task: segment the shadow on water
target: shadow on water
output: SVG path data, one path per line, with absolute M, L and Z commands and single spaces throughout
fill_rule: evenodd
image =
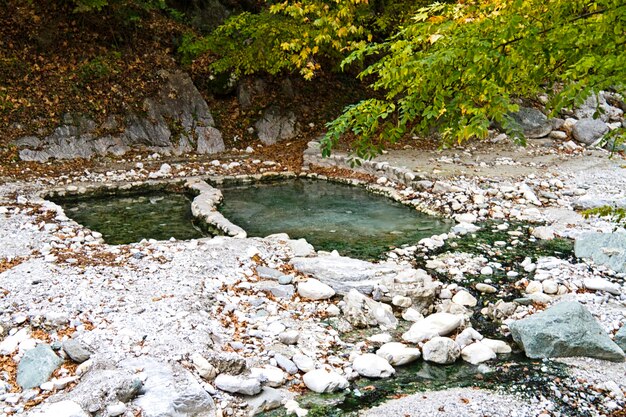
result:
M 336 250 L 343 255 L 364 259 L 378 259 L 384 252 L 404 244 L 414 244 L 423 238 L 449 231 L 452 221 L 427 215 L 385 197 L 374 194 L 360 187 L 320 180 L 287 180 L 278 182 L 239 186 L 229 186 L 222 189 L 224 200 L 220 210 L 226 217 L 246 230 L 249 236 L 263 237 L 275 233 L 286 233 L 293 238 L 304 238 L 318 249 L 329 251 Z

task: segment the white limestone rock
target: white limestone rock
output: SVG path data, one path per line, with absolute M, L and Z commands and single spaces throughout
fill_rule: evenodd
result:
M 398 366 L 408 364 L 420 358 L 421 354 L 420 349 L 409 347 L 403 343 L 395 342 L 384 343 L 376 352 L 376 355 L 380 356 L 388 361 L 393 366 Z
M 353 368 L 359 375 L 370 378 L 387 378 L 396 373 L 394 369 L 385 358 L 376 354 L 366 353 L 367 354 L 360 355 L 355 358 L 352 365 Z
M 455 362 L 459 358 L 461 349 L 455 341 L 446 337 L 436 337 L 425 343 L 422 349 L 423 358 L 425 361 L 432 362 L 439 364 L 450 364 Z
M 41 409 L 36 411 L 29 416 L 31 417 L 90 417 L 76 402 L 69 400 L 65 400 L 50 404 L 44 405 Z
M 494 351 L 480 341 L 477 341 L 465 347 L 461 351 L 461 356 L 463 360 L 470 363 L 474 365 L 490 360 L 495 359 L 496 355 Z
M 251 395 L 255 395 L 261 392 L 261 382 L 256 378 L 247 378 L 239 376 L 235 376 L 226 374 L 220 374 L 215 378 L 214 384 L 217 388 L 223 391 L 235 394 Z
M 418 343 L 436 336 L 441 336 L 449 334 L 458 328 L 464 320 L 464 316 L 460 314 L 442 313 L 434 313 L 425 318 L 414 323 L 408 331 L 402 335 L 403 340 L 412 343 Z
M 497 354 L 504 354 L 511 353 L 512 349 L 507 343 L 501 340 L 490 339 L 488 338 L 483 338 L 480 342 L 488 347 Z
M 329 286 L 316 279 L 310 278 L 298 283 L 297 290 L 299 295 L 304 298 L 312 300 L 322 300 L 331 298 L 335 295 L 335 291 Z
M 307 372 L 303 377 L 303 381 L 309 390 L 319 393 L 328 393 L 346 389 L 349 385 L 348 380 L 336 372 L 326 369 L 317 369 Z
M 460 305 L 469 307 L 473 307 L 477 305 L 477 299 L 472 295 L 468 292 L 464 290 L 461 290 L 456 293 L 452 298 L 453 302 Z

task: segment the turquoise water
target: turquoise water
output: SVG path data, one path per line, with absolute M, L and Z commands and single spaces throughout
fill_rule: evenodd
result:
M 450 221 L 424 214 L 385 197 L 373 194 L 359 187 L 325 181 L 305 180 L 291 180 L 272 183 L 226 187 L 222 189 L 224 200 L 220 210 L 229 220 L 245 229 L 249 236 L 263 237 L 270 234 L 283 232 L 294 238 L 304 238 L 318 249 L 330 251 L 335 250 L 344 255 L 365 259 L 376 259 L 389 249 L 406 244 L 413 244 L 425 237 L 447 232 L 451 225 Z
M 111 196 L 60 200 L 55 202 L 62 206 L 67 216 L 92 230 L 101 232 L 106 243 L 113 244 L 125 244 L 147 239 L 167 240 L 173 237 L 180 240 L 199 238 L 207 235 L 195 223 L 191 211 L 191 200 L 183 194 L 160 192 L 136 195 L 122 196 Z

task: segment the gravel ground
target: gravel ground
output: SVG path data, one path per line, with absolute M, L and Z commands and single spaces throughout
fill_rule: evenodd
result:
M 450 389 L 443 391 L 432 391 L 421 393 L 390 401 L 382 405 L 363 412 L 359 416 L 368 417 L 393 416 L 412 417 L 426 416 L 431 417 L 474 417 L 478 416 L 489 417 L 529 417 L 538 415 L 537 410 L 541 408 L 540 404 L 529 402 L 515 396 L 495 393 L 491 391 L 477 389 L 465 388 L 463 389 Z
M 36 182 L 9 182 L 0 185 L 0 260 L 13 264 L 0 274 L 0 303 L 2 334 L 13 336 L 25 328 L 30 336 L 1 357 L 6 369 L 11 369 L 34 344 L 44 341 L 58 345 L 71 335 L 92 353 L 91 370 L 82 378 L 49 390 L 46 386 L 23 392 L 12 392 L 13 376 L 8 370 L 2 376 L 0 416 L 25 415 L 28 407 L 43 402 L 36 410 L 45 410 L 49 403 L 69 398 L 87 409 L 120 404 L 98 403 L 84 385 L 110 373 L 112 382 L 120 379 L 119 372 L 162 372 L 197 394 L 200 390 L 212 406 L 206 416 L 250 415 L 249 398 L 217 389 L 196 355 L 209 357 L 220 373 L 232 372 L 233 362 L 243 363 L 245 379 L 254 368 L 278 369 L 283 380 L 270 382 L 281 391 L 284 402 L 304 386 L 302 369 L 289 376 L 278 368 L 277 353 L 284 356 L 305 355 L 318 367 L 335 371 L 349 380 L 358 377 L 351 363 L 353 358 L 375 348 L 365 340 L 349 344 L 340 339 L 346 322 L 337 306 L 341 297 L 312 301 L 296 295 L 281 299 L 270 292 L 277 284 L 259 276 L 256 268 L 263 265 L 293 276 L 295 290 L 305 276 L 292 270 L 289 262 L 295 255 L 294 242 L 287 239 L 254 239 L 220 238 L 185 241 L 147 241 L 121 246 L 105 245 L 97 234 L 68 219 L 59 207 L 36 197 L 47 186 L 75 187 L 83 183 L 103 184 L 214 173 L 236 174 L 238 169 L 260 164 L 243 158 L 232 164 L 213 163 L 193 168 L 180 164 L 152 171 L 140 167 L 105 173 L 83 173 L 65 178 L 41 178 Z M 572 210 L 579 206 L 622 201 L 626 188 L 623 159 L 610 159 L 601 151 L 564 152 L 561 148 L 537 142 L 524 151 L 501 144 L 490 158 L 482 149 L 436 153 L 396 150 L 382 157 L 396 165 L 433 168 L 432 175 L 446 177 L 445 181 L 434 180 L 427 190 L 418 191 L 383 180 L 374 185 L 415 206 L 426 205 L 438 212 L 467 224 L 490 219 L 506 223 L 517 221 L 544 222 L 556 236 L 574 237 L 585 231 L 612 231 L 616 225 L 603 219 L 585 219 Z M 585 359 L 566 359 L 572 378 L 553 383 L 554 398 L 524 397 L 473 389 L 455 389 L 411 395 L 363 412 L 364 416 L 521 416 L 558 415 L 553 399 L 579 402 L 592 415 L 605 415 L 624 406 L 625 365 Z M 626 289 L 623 276 L 589 263 L 542 258 L 529 260 L 522 269 L 532 264 L 535 272 L 556 282 L 560 294 L 543 295 L 546 304 L 572 298 L 584 303 L 605 329 L 611 333 L 626 323 Z M 535 242 L 532 229 L 514 230 L 502 244 L 488 249 L 482 256 L 451 252 L 439 257 L 431 251 L 468 232 L 461 227 L 457 232 L 425 239 L 412 247 L 396 249 L 389 254 L 390 261 L 405 269 L 419 252 L 427 256 L 429 272 L 439 272 L 448 278 L 436 288 L 438 296 L 429 312 L 452 311 L 471 316 L 472 311 L 449 300 L 469 285 L 463 277 L 474 275 L 486 266 L 503 273 L 515 272 L 493 260 L 499 248 L 515 246 L 519 233 Z M 586 290 L 580 282 L 589 277 L 604 279 L 620 288 L 617 294 Z M 540 310 L 534 306 L 518 306 L 501 319 L 519 319 Z M 81 377 L 75 366 L 66 365 L 54 378 Z M 141 411 L 140 402 L 126 401 L 124 416 L 131 417 Z M 530 284 L 525 275 L 513 276 L 512 285 L 522 289 Z M 488 303 L 481 313 L 487 316 L 499 313 L 494 302 Z M 285 335 L 294 330 L 300 337 L 296 344 L 285 342 Z M 497 285 L 496 296 L 503 296 L 511 288 Z M 169 403 L 191 397 L 184 391 Z M 169 371 L 156 367 L 155 363 L 167 364 Z M 331 317 L 337 326 L 327 325 Z M 276 169 L 277 163 L 263 165 Z M 540 196 L 540 204 L 531 203 Z

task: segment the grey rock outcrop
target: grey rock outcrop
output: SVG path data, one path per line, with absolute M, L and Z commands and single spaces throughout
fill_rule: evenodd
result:
M 262 117 L 256 122 L 255 126 L 259 139 L 265 144 L 271 145 L 281 141 L 292 139 L 297 135 L 297 120 L 294 112 L 290 111 L 285 111 L 276 106 L 271 106 L 264 111 Z
M 576 239 L 575 244 L 575 256 L 582 258 L 588 258 L 592 260 L 597 264 L 604 265 L 612 269 L 617 272 L 626 272 L 626 233 L 585 233 Z
M 623 116 L 623 111 L 619 108 L 613 106 L 607 102 L 607 92 L 599 92 L 601 93 L 591 95 L 586 99 L 584 103 L 575 110 L 574 114 L 578 119 L 597 118 L 605 122 L 617 120 Z
M 552 124 L 540 110 L 526 107 L 520 107 L 519 111 L 510 114 L 513 120 L 519 124 L 524 134 L 528 138 L 539 138 L 547 136 L 552 130 Z
M 359 292 L 354 288 L 344 297 L 342 310 L 344 314 L 343 317 L 353 326 L 357 328 L 361 328 L 379 325 L 385 329 L 395 329 L 398 322 L 393 313 L 391 306 L 375 301 Z
M 22 160 L 43 162 L 52 159 L 89 158 L 96 155 L 121 155 L 133 148 L 142 147 L 161 152 L 179 154 L 193 151 L 203 154 L 215 153 L 225 150 L 221 134 L 214 126 L 214 121 L 207 104 L 187 74 L 180 72 L 170 73 L 164 71 L 161 75 L 164 80 L 164 84 L 157 97 L 146 99 L 143 104 L 145 115 L 131 114 L 126 116 L 125 124 L 120 124 L 112 116 L 100 127 L 93 120 L 81 115 L 66 115 L 61 126 L 57 127 L 50 135 L 42 138 L 30 136 L 18 139 L 13 143 L 20 149 L 19 155 Z
M 17 371 L 17 383 L 25 390 L 37 387 L 48 380 L 52 374 L 63 362 L 61 358 L 56 355 L 48 345 L 40 345 L 27 351 L 22 358 L 19 363 Z
M 145 378 L 141 393 L 133 402 L 143 410 L 143 415 L 147 417 L 178 416 L 204 416 L 209 417 L 214 416 L 215 405 L 212 398 L 190 373 L 178 365 L 162 363 L 154 359 L 148 358 L 139 358 L 124 361 L 121 365 L 127 369 L 142 369 L 140 377 Z
M 100 416 L 110 404 L 131 403 L 141 408 L 143 417 L 185 416 L 215 417 L 215 405 L 211 396 L 206 392 L 189 371 L 175 363 L 164 363 L 149 357 L 124 360 L 116 366 L 103 363 L 94 364 L 89 372 L 85 374 L 78 385 L 63 396 L 80 404 L 84 409 L 93 411 Z
M 119 402 L 126 403 L 131 401 L 140 393 L 143 388 L 143 382 L 129 370 L 121 369 L 105 363 L 97 363 L 92 366 L 89 372 L 82 377 L 80 383 L 69 393 L 64 398 L 74 401 L 81 405 L 83 409 L 92 410 L 104 410 L 108 404 Z
M 574 139 L 583 144 L 591 145 L 601 138 L 604 134 L 608 132 L 609 128 L 603 121 L 598 119 L 586 118 L 578 121 L 574 126 L 572 132 Z
M 562 302 L 544 311 L 524 319 L 512 322 L 509 326 L 514 340 L 523 348 L 527 356 L 531 358 L 546 358 L 582 356 L 614 361 L 624 361 L 624 353 L 609 337 L 586 308 L 578 302 Z

